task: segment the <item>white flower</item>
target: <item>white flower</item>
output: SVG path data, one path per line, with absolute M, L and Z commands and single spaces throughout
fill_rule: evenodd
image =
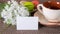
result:
M 9 6 L 7 4 L 5 7 L 5 10 L 8 10 L 9 8 Z
M 1 12 L 1 16 L 5 18 L 7 18 L 6 15 L 7 12 L 4 10 Z
M 11 4 L 10 0 L 9 2 L 8 0 L 8 4 Z
M 16 25 L 16 19 L 12 19 L 12 25 Z
M 12 24 L 12 18 L 6 18 L 4 22 L 4 23 L 8 24 Z
M 12 2 L 8 1 L 8 4 L 10 4 L 10 6 L 8 5 L 5 6 L 5 10 L 4 8 L 1 14 L 2 17 L 5 18 L 4 23 L 15 25 L 16 25 L 16 17 L 19 16 L 24 17 L 29 16 L 29 13 L 27 8 L 23 6 L 18 4 L 16 1 L 12 0 L 10 1 Z

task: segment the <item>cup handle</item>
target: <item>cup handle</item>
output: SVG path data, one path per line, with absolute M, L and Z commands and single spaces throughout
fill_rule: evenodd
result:
M 42 8 L 43 10 L 43 6 L 44 5 L 40 4 L 36 6 L 38 7 L 37 8 L 39 12 L 43 13 Z

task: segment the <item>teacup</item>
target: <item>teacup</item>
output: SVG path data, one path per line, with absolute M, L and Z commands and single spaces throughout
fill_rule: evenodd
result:
M 60 2 L 54 1 L 50 1 L 46 2 L 42 3 L 44 4 L 39 4 L 37 7 L 38 11 L 42 13 L 46 19 L 50 22 L 60 22 Z

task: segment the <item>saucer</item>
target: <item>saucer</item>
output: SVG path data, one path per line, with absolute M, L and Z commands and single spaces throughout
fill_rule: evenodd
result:
M 54 27 L 59 26 L 60 26 L 60 23 L 53 23 L 49 22 L 46 18 L 45 20 L 45 17 L 38 11 L 33 15 L 39 17 L 39 20 L 40 24 L 47 26 L 52 26 L 50 27 L 54 26 L 52 27 L 56 26 Z

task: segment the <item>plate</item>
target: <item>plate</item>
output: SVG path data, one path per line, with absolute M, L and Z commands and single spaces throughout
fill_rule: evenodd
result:
M 44 16 L 45 15 L 43 15 L 38 11 L 33 15 L 39 17 L 39 20 L 40 24 L 47 26 L 56 27 L 56 26 L 60 26 L 60 23 L 52 23 L 47 20 Z

